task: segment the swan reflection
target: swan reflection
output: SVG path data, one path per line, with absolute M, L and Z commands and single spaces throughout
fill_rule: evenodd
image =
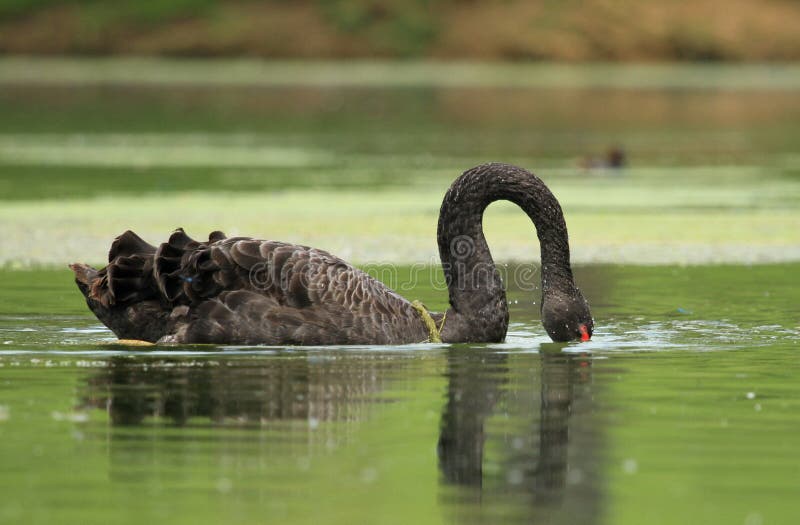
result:
M 437 453 L 428 465 L 439 472 L 439 499 L 446 512 L 457 513 L 456 521 L 497 523 L 496 516 L 480 514 L 510 503 L 525 516 L 545 514 L 553 523 L 593 523 L 599 511 L 599 426 L 592 408 L 592 370 L 590 358 L 543 347 L 542 353 L 510 353 L 489 348 L 452 347 L 441 351 L 386 356 L 376 352 L 319 353 L 300 351 L 270 356 L 241 356 L 194 359 L 139 356 L 112 358 L 106 367 L 92 373 L 84 389 L 84 405 L 107 411 L 113 479 L 128 479 L 132 457 L 146 461 L 131 443 L 146 436 L 161 436 L 154 443 L 168 450 L 171 433 L 130 433 L 128 427 L 182 426 L 181 440 L 207 439 L 207 427 L 216 428 L 213 441 L 258 442 L 258 448 L 226 447 L 218 452 L 246 463 L 297 458 L 296 467 L 308 472 L 310 458 L 323 454 L 332 457 L 342 472 L 351 468 L 346 453 L 336 460 L 338 446 L 354 444 L 370 461 L 381 461 L 394 453 L 390 445 L 412 446 L 416 456 L 428 455 L 434 446 Z M 430 424 L 438 427 L 438 438 L 432 437 L 420 413 L 410 414 L 421 406 L 429 407 Z M 367 423 L 386 414 L 391 409 L 393 429 L 377 429 Z M 159 469 L 158 453 L 151 457 L 152 469 Z M 404 415 L 415 422 L 410 425 L 396 419 Z M 413 434 L 397 434 L 397 427 Z
M 544 349 L 538 356 L 503 354 L 488 350 L 473 350 L 465 357 L 463 348 L 449 351 L 446 375 L 448 379 L 447 399 L 442 414 L 438 450 L 439 467 L 444 485 L 461 489 L 455 492 L 444 492 L 446 497 L 483 502 L 498 498 L 515 498 L 529 503 L 533 514 L 545 513 L 553 523 L 590 523 L 596 520 L 596 510 L 600 500 L 595 477 L 598 470 L 598 435 L 591 408 L 591 361 L 585 356 Z M 492 522 L 491 517 L 473 514 L 458 517 L 459 521 Z
M 107 366 L 89 380 L 86 399 L 88 405 L 106 409 L 111 423 L 115 425 L 140 425 L 147 421 L 184 425 L 192 419 L 208 420 L 217 426 L 261 426 L 278 420 L 335 421 L 353 421 L 361 419 L 371 395 L 384 389 L 386 362 L 378 359 L 340 360 L 297 352 L 291 356 L 216 359 L 190 361 L 166 358 L 141 358 L 134 360 L 123 357 L 112 358 Z

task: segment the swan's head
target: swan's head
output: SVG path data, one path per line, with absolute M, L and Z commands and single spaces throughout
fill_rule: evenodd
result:
M 542 304 L 542 322 L 550 338 L 556 342 L 587 341 L 591 338 L 593 331 L 593 321 L 588 303 L 579 289 L 575 288 L 569 293 L 558 292 L 545 294 Z

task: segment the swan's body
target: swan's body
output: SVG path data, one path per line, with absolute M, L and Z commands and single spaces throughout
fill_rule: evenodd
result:
M 432 333 L 413 304 L 367 274 L 325 251 L 308 247 L 242 237 L 227 238 L 220 232 L 211 233 L 208 242 L 196 242 L 179 230 L 156 249 L 128 230 L 112 243 L 107 267 L 99 271 L 82 264 L 72 264 L 77 283 L 93 313 L 120 338 L 170 343 L 281 344 L 315 345 L 330 344 L 401 344 L 428 341 Z M 589 339 L 593 327 L 588 305 L 572 279 L 566 228 L 559 204 L 540 179 L 520 168 L 502 164 L 486 164 L 465 172 L 449 189 L 441 207 L 438 231 L 439 250 L 449 289 L 451 307 L 443 314 L 431 314 L 444 342 L 494 342 L 504 340 L 508 324 L 508 309 L 503 286 L 482 232 L 482 213 L 494 200 L 507 199 L 519 204 L 536 224 L 541 246 L 543 291 L 542 316 L 545 327 L 553 340 Z

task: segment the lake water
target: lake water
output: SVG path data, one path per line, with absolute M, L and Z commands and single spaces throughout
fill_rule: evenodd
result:
M 144 350 L 115 346 L 113 335 L 84 313 L 66 272 L 5 272 L 0 323 L 0 449 L 3 522 L 50 523 L 228 522 L 247 523 L 516 523 L 792 523 L 798 512 L 800 382 L 797 264 L 743 267 L 585 267 L 576 274 L 593 306 L 597 327 L 592 343 L 564 345 L 548 343 L 531 292 L 511 290 L 512 323 L 506 343 L 494 345 L 325 348 L 190 347 Z M 412 293 L 441 308 L 443 293 L 420 285 Z
M 800 363 L 800 262 L 800 165 L 796 147 L 800 118 L 797 78 L 710 70 L 708 77 L 679 70 L 660 86 L 603 74 L 603 69 L 539 85 L 524 67 L 504 84 L 462 79 L 463 86 L 418 75 L 377 85 L 366 74 L 363 85 L 334 75 L 279 82 L 262 77 L 208 84 L 144 66 L 141 79 L 95 76 L 81 82 L 56 68 L 18 81 L 1 75 L 21 65 L 0 63 L 0 229 L 0 523 L 404 523 L 794 524 L 800 514 Z M 416 259 L 430 266 L 438 201 L 457 171 L 492 158 L 538 167 L 564 204 L 577 261 L 576 278 L 592 306 L 597 331 L 589 344 L 552 345 L 539 322 L 535 240 L 530 226 L 513 207 L 489 211 L 487 234 L 506 275 L 531 275 L 527 283 L 508 278 L 512 325 L 504 344 L 301 348 L 225 347 L 124 348 L 89 314 L 64 264 L 78 258 L 98 263 L 113 236 L 132 226 L 157 243 L 176 225 L 201 233 L 213 229 L 317 244 L 359 262 L 403 263 L 381 278 L 436 310 L 447 306 L 435 266 L 409 267 Z M 621 173 L 578 168 L 581 157 L 596 156 L 615 143 L 625 146 L 631 165 Z

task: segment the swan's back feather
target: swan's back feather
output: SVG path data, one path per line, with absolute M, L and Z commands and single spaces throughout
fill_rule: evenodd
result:
M 84 265 L 73 265 L 73 270 L 80 267 L 85 283 L 77 276 L 78 284 L 96 315 L 120 337 L 183 343 L 288 344 L 392 344 L 424 341 L 427 337 L 427 332 L 417 313 L 406 300 L 367 274 L 325 251 L 281 242 L 238 237 L 228 239 L 220 232 L 212 232 L 207 242 L 198 242 L 179 229 L 157 248 L 148 244 L 131 231 L 123 233 L 112 244 L 107 267 L 99 271 L 83 270 Z

